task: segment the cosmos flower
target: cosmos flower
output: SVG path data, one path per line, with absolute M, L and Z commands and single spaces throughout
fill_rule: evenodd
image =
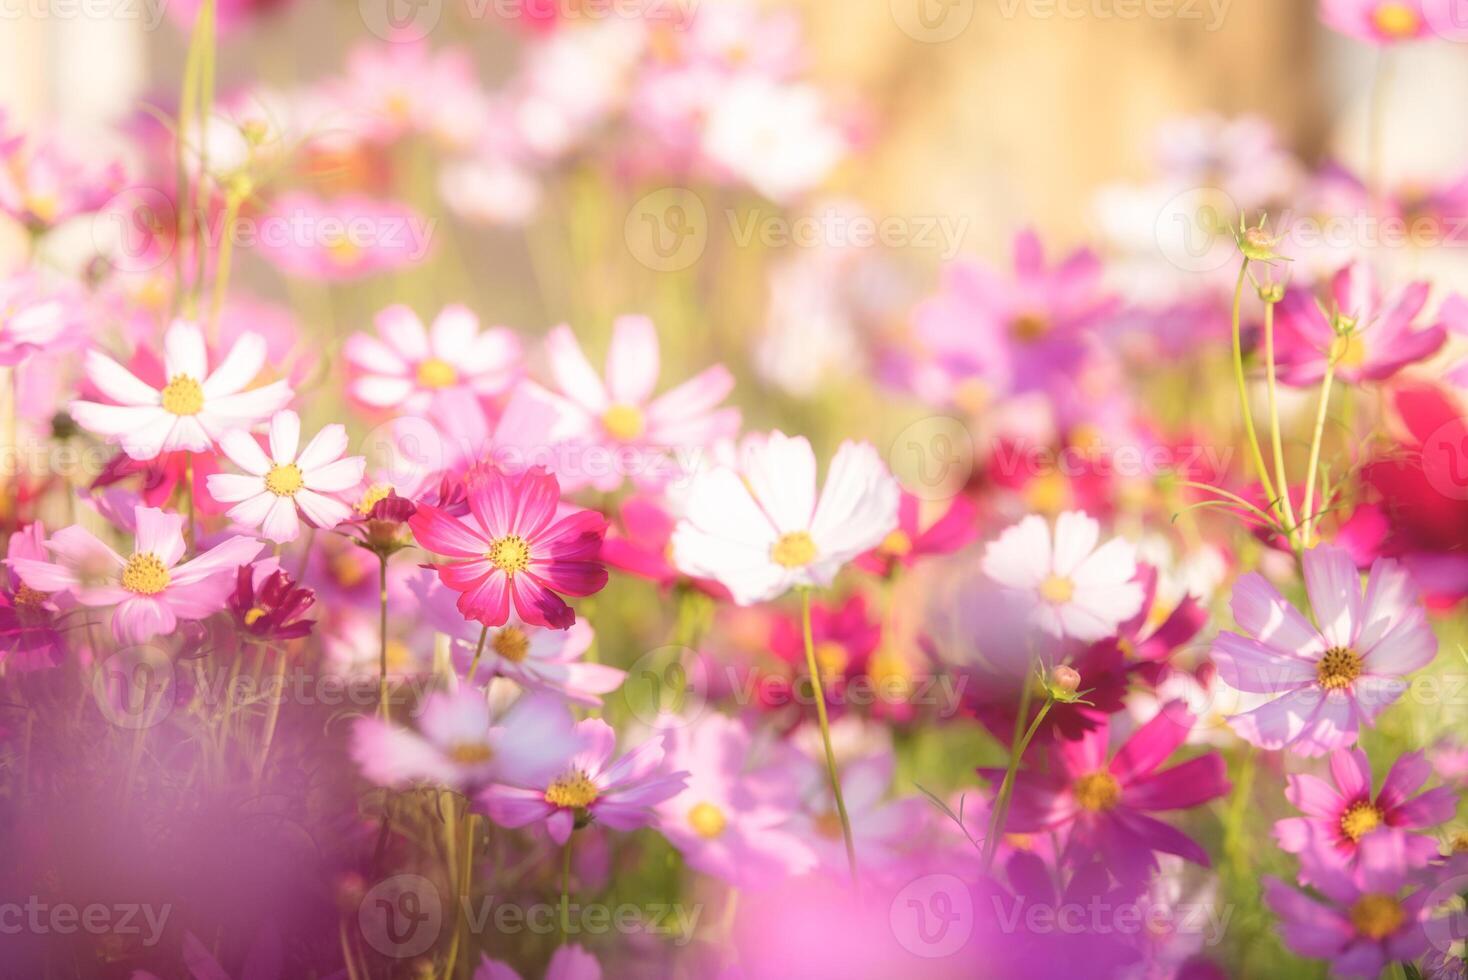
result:
M 261 561 L 251 566 L 241 565 L 237 571 L 235 591 L 229 597 L 227 607 L 235 621 L 236 628 L 254 640 L 277 641 L 296 639 L 309 635 L 316 621 L 303 618 L 314 604 L 316 597 L 312 590 L 298 586 L 277 563 Z
M 14 366 L 38 351 L 71 349 L 82 338 L 86 312 L 80 297 L 65 289 L 47 289 L 35 275 L 22 274 L 0 281 L 0 366 Z
M 136 533 L 133 551 L 126 560 L 78 524 L 60 529 L 45 542 L 55 561 L 13 557 L 6 563 L 32 588 L 47 593 L 66 592 L 84 607 L 113 607 L 112 630 L 119 642 L 139 643 L 174 630 L 179 620 L 200 620 L 223 608 L 234 585 L 236 568 L 251 561 L 263 547 L 263 542 L 244 537 L 232 537 L 180 565 L 185 549 L 182 516 L 140 506 L 135 509 Z
M 460 594 L 456 605 L 463 616 L 494 628 L 507 624 L 512 611 L 527 624 L 566 630 L 575 620 L 575 613 L 557 593 L 578 597 L 593 594 L 605 586 L 608 575 L 598 556 L 607 521 L 596 511 L 581 510 L 559 515 L 560 491 L 557 479 L 540 466 L 512 475 L 490 464 L 472 469 L 465 480 L 470 514 L 458 518 L 439 508 L 425 504 L 418 507 L 409 523 L 420 546 L 451 559 L 435 565 L 442 583 Z
M 404 204 L 353 194 L 327 199 L 295 191 L 276 196 L 269 212 L 260 217 L 261 234 L 256 252 L 289 277 L 328 282 L 353 281 L 422 263 L 431 250 L 433 222 Z
M 1153 812 L 1193 808 L 1229 792 L 1222 755 L 1210 752 L 1159 772 L 1159 767 L 1183 744 L 1195 719 L 1178 701 L 1163 706 L 1154 718 L 1135 731 L 1113 755 L 1109 748 L 1110 724 L 1105 721 L 1075 741 L 1057 740 L 1051 744 L 1049 770 L 1020 769 L 1005 832 L 1030 833 L 1070 828 L 1069 853 L 1079 856 L 1099 851 L 1118 878 L 1147 875 L 1155 866 L 1154 852 L 1169 853 L 1206 866 L 1210 858 L 1196 841 L 1148 814 Z M 996 780 L 1003 773 L 985 772 Z
M 501 326 L 480 332 L 478 318 L 463 305 L 450 305 L 441 310 L 427 331 L 412 309 L 396 304 L 378 313 L 374 321 L 379 337 L 357 332 L 348 339 L 342 352 L 356 375 L 347 387 L 350 395 L 367 406 L 408 414 L 426 414 L 443 389 L 465 388 L 480 397 L 490 397 L 505 391 L 520 374 L 521 345 L 517 336 Z
M 657 484 L 673 472 L 668 455 L 681 449 L 706 447 L 719 439 L 733 437 L 740 425 L 739 409 L 718 407 L 734 387 L 734 377 L 721 364 L 711 367 L 659 396 L 652 395 L 658 380 L 660 357 L 656 328 L 646 316 L 620 316 L 615 320 L 607 357 L 605 382 L 590 365 L 574 333 L 566 326 L 555 327 L 546 338 L 546 349 L 557 388 L 571 420 L 570 439 L 584 446 L 599 447 L 608 465 L 588 469 L 585 480 L 600 491 L 616 490 L 629 475 L 640 484 Z
M 618 512 L 619 521 L 610 527 L 603 547 L 602 556 L 609 566 L 631 575 L 654 582 L 665 588 L 685 583 L 717 599 L 728 599 L 728 592 L 721 584 L 710 580 L 689 578 L 678 571 L 672 560 L 671 542 L 677 519 L 666 501 L 648 494 L 633 494 L 623 499 Z
M 1411 282 L 1385 303 L 1370 264 L 1359 260 L 1340 269 L 1330 282 L 1330 302 L 1324 310 L 1309 290 L 1298 287 L 1287 292 L 1278 309 L 1276 343 L 1280 382 L 1298 386 L 1315 385 L 1322 379 L 1328 362 L 1334 362 L 1336 377 L 1350 383 L 1385 380 L 1407 366 L 1430 358 L 1446 343 L 1448 323 L 1468 323 L 1468 305 L 1455 296 L 1444 303 L 1436 324 L 1420 328 L 1415 325 L 1427 302 L 1430 287 L 1426 281 Z M 1351 327 L 1348 333 L 1338 333 L 1335 324 Z
M 0 662 L 12 669 L 24 671 L 50 666 L 60 662 L 64 648 L 58 621 L 66 597 L 53 595 L 30 587 L 8 563 L 0 578 L 0 655 Z M 44 546 L 45 528 L 40 522 L 34 522 L 9 536 L 7 558 L 46 562 L 47 554 Z
M 878 575 L 889 576 L 899 568 L 910 568 L 920 558 L 954 553 L 965 547 L 978 536 L 977 507 L 967 497 L 959 496 L 952 499 L 939 517 L 924 526 L 921 520 L 922 500 L 904 491 L 898 508 L 898 525 L 876 548 L 856 560 L 857 566 Z
M 986 548 L 981 566 L 987 576 L 1033 603 L 1032 614 L 1035 624 L 1050 635 L 1092 642 L 1114 635 L 1122 624 L 1140 612 L 1144 599 L 1143 589 L 1135 579 L 1137 571 L 1136 548 L 1123 538 L 1114 538 L 1098 548 L 1100 523 L 1082 512 L 1067 511 L 1057 517 L 1053 537 L 1045 519 L 1032 514 L 1006 530 Z
M 549 780 L 522 785 L 495 783 L 481 793 L 478 800 L 494 821 L 505 827 L 519 827 L 544 819 L 551 837 L 557 844 L 565 844 L 574 829 L 594 823 L 625 832 L 655 821 L 654 807 L 679 793 L 685 786 L 687 773 L 666 770 L 662 737 L 651 737 L 615 761 L 616 732 L 602 719 L 586 719 L 574 725 L 578 748 L 559 773 Z
M 456 593 L 439 582 L 432 571 L 420 570 L 406 583 L 409 591 L 417 601 L 422 618 L 437 631 L 451 638 L 451 657 L 467 683 L 484 686 L 496 677 L 504 677 L 526 688 L 553 693 L 581 706 L 601 706 L 602 696 L 620 687 L 627 673 L 619 668 L 583 660 L 595 637 L 591 625 L 579 619 L 564 631 L 527 624 L 512 612 L 505 624 L 489 628 L 481 651 L 478 640 L 485 627 L 478 622 L 465 619 L 456 606 Z M 474 676 L 469 676 L 470 666 L 474 666 Z
M 74 217 L 98 211 L 122 188 L 124 174 L 119 163 L 110 162 L 103 167 L 92 166 L 55 139 L 29 139 L 10 130 L 6 114 L 0 110 L 0 212 L 18 221 L 33 231 L 42 232 Z
M 1320 17 L 1328 27 L 1357 40 L 1376 45 L 1387 45 L 1429 37 L 1432 29 L 1424 13 L 1424 0 L 1320 0 Z
M 1211 656 L 1226 684 L 1244 692 L 1274 695 L 1266 704 L 1228 719 L 1233 731 L 1252 744 L 1272 750 L 1286 749 L 1312 757 L 1353 745 L 1360 730 L 1403 693 L 1402 676 L 1430 664 L 1438 645 L 1407 572 L 1394 561 L 1382 558 L 1373 564 L 1363 600 L 1359 572 L 1348 554 L 1339 548 L 1322 545 L 1305 552 L 1303 560 L 1306 588 L 1318 630 L 1256 572 L 1241 577 L 1235 585 L 1230 608 L 1244 634 L 1222 631 L 1215 640 Z
M 738 604 L 746 605 L 774 598 L 798 586 L 828 586 L 843 565 L 880 543 L 896 526 L 900 490 L 873 447 L 865 443 L 843 442 L 832 461 L 823 490 L 817 497 L 816 458 L 808 440 L 774 431 L 764 440 L 747 442 L 739 471 L 723 465 L 695 476 L 683 518 L 673 534 L 674 563 L 686 574 L 717 580 L 729 590 Z
M 799 813 L 798 785 L 794 778 L 801 761 L 787 746 L 775 751 L 774 758 L 754 759 L 754 738 L 743 722 L 709 712 L 691 724 L 673 730 L 667 734 L 667 766 L 688 772 L 688 783 L 682 792 L 658 806 L 659 829 L 682 853 L 690 866 L 742 888 L 758 888 L 813 869 L 818 859 L 813 850 L 794 831 L 793 822 Z
M 114 404 L 75 400 L 69 410 L 75 422 L 117 444 L 134 460 L 151 460 L 162 453 L 183 450 L 204 453 L 229 430 L 246 428 L 270 416 L 288 402 L 292 392 L 285 381 L 277 381 L 256 389 L 245 390 L 266 363 L 265 339 L 256 334 L 246 332 L 211 370 L 202 332 L 197 325 L 178 319 L 168 329 L 164 337 L 166 384 L 156 390 L 111 358 L 95 349 L 87 351 L 85 369 L 88 380 Z
M 417 784 L 438 785 L 468 794 L 496 780 L 530 784 L 553 777 L 563 761 L 578 748 L 569 714 L 558 700 L 523 696 L 500 714 L 492 711 L 483 691 L 465 688 L 456 693 L 430 694 L 419 713 L 417 732 L 378 718 L 359 718 L 353 730 L 351 753 L 368 780 L 382 786 L 402 787 Z
M 910 843 L 923 825 L 927 804 L 918 798 L 888 799 L 895 768 L 895 758 L 889 751 L 844 763 L 840 774 L 843 800 L 850 822 L 855 849 L 863 869 L 869 873 L 881 873 L 899 864 L 902 849 Z M 809 756 L 801 781 L 801 811 L 790 826 L 816 852 L 821 870 L 839 876 L 848 870 L 841 823 L 836 811 L 824 763 Z
M 1394 835 L 1375 835 L 1362 842 L 1359 866 L 1353 874 L 1342 867 L 1323 867 L 1313 883 L 1319 898 L 1296 890 L 1273 876 L 1263 878 L 1265 902 L 1280 920 L 1280 931 L 1286 945 L 1299 956 L 1329 960 L 1332 975 L 1375 979 L 1390 962 L 1412 962 L 1429 949 L 1428 936 L 1421 924 L 1436 911 L 1427 904 L 1433 890 L 1429 886 L 1416 887 L 1404 850 L 1405 838 Z
M 1335 785 L 1307 773 L 1289 775 L 1288 799 L 1304 816 L 1279 820 L 1273 832 L 1282 849 L 1297 854 L 1312 850 L 1316 860 L 1302 862 L 1301 882 L 1310 883 L 1310 870 L 1321 862 L 1344 864 L 1353 870 L 1357 864 L 1364 838 L 1381 834 L 1402 835 L 1401 853 L 1409 865 L 1421 868 L 1439 856 L 1436 839 L 1407 831 L 1432 827 L 1451 819 L 1456 811 L 1457 791 L 1448 785 L 1415 795 L 1432 771 L 1422 752 L 1405 753 L 1394 762 L 1378 793 L 1373 797 L 1370 764 L 1364 752 L 1357 748 L 1332 752 L 1329 764 Z
M 208 477 L 209 492 L 218 502 L 235 504 L 226 515 L 240 526 L 259 529 L 266 538 L 280 543 L 296 540 L 302 515 L 315 527 L 330 529 L 350 517 L 352 508 L 329 494 L 344 492 L 360 483 L 366 466 L 363 456 L 343 457 L 349 443 L 345 428 L 338 423 L 326 426 L 301 450 L 299 416 L 293 410 L 283 410 L 271 417 L 269 437 L 270 453 L 268 458 L 253 435 L 236 428 L 221 438 L 221 450 L 244 474 L 215 474 Z
M 701 142 L 701 152 L 710 162 L 776 203 L 787 203 L 817 187 L 846 155 L 849 146 L 845 135 L 833 121 L 824 96 L 814 85 L 785 83 L 756 76 L 744 76 L 721 88 L 711 107 Z

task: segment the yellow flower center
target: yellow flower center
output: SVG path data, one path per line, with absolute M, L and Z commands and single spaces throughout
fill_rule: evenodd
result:
M 1319 685 L 1326 690 L 1337 690 L 1349 687 L 1362 672 L 1362 658 L 1352 650 L 1344 647 L 1333 647 L 1328 650 L 1318 663 L 1317 672 Z
M 814 652 L 818 667 L 823 677 L 829 677 L 843 674 L 849 663 L 850 658 L 847 649 L 840 643 L 830 640 L 826 640 L 816 644 Z
M 352 588 L 365 580 L 367 573 L 351 552 L 340 552 L 331 558 L 329 562 L 329 570 L 334 580 L 344 588 Z
M 1068 603 L 1074 596 L 1074 584 L 1069 578 L 1052 574 L 1046 577 L 1040 585 L 1039 590 L 1040 597 L 1048 603 L 1059 604 Z
M 530 560 L 530 547 L 523 537 L 516 535 L 508 535 L 495 540 L 486 554 L 487 559 L 498 568 L 511 576 L 526 569 Z
M 484 764 L 493 758 L 493 751 L 488 744 L 480 742 L 463 742 L 452 745 L 448 751 L 448 755 L 455 763 L 467 766 Z
M 51 194 L 30 194 L 25 199 L 26 208 L 42 223 L 49 224 L 54 221 L 60 210 L 60 201 L 57 195 Z
M 298 466 L 293 463 L 273 466 L 264 479 L 266 489 L 276 496 L 285 497 L 293 496 L 303 485 L 302 475 Z
M 436 389 L 454 386 L 458 381 L 458 372 L 450 363 L 438 358 L 428 358 L 419 363 L 416 370 L 417 383 L 422 387 Z
M 707 802 L 700 802 L 691 809 L 688 814 L 688 821 L 696 833 L 707 839 L 715 839 L 722 834 L 727 824 L 727 820 L 723 812 L 716 806 Z
M 49 594 L 36 590 L 25 584 L 21 583 L 14 596 L 13 600 L 15 607 L 38 607 L 47 601 Z
M 1452 838 L 1450 843 L 1452 851 L 1459 854 L 1468 853 L 1468 831 L 1458 831 Z
M 1024 497 L 1031 510 L 1047 514 L 1055 514 L 1065 510 L 1071 498 L 1069 481 L 1058 471 L 1052 470 L 1034 477 L 1024 487 Z
M 839 840 L 843 838 L 843 830 L 839 815 L 834 811 L 829 810 L 819 813 L 813 820 L 814 830 L 822 837 L 832 840 Z
M 1406 919 L 1405 912 L 1398 901 L 1391 896 L 1374 893 L 1369 893 L 1364 895 L 1353 904 L 1349 911 L 1349 917 L 1356 930 L 1362 935 L 1374 940 L 1381 940 L 1395 933 L 1404 923 Z
M 1027 852 L 1033 850 L 1034 846 L 1034 842 L 1033 838 L 1030 834 L 1016 833 L 1004 834 L 1004 841 L 1013 849 Z
M 1078 802 L 1084 809 L 1093 812 L 1107 811 L 1115 807 L 1121 796 L 1121 787 L 1115 777 L 1106 771 L 1098 771 L 1081 777 L 1075 784 L 1075 795 Z
M 161 393 L 161 403 L 164 410 L 177 416 L 195 416 L 203 409 L 204 397 L 201 384 L 189 375 L 179 375 L 170 379 Z
M 1372 16 L 1375 27 L 1383 34 L 1392 38 L 1409 38 L 1415 36 L 1421 28 L 1421 20 L 1416 11 L 1405 3 L 1387 2 L 1377 7 Z
M 416 669 L 415 657 L 409 647 L 400 640 L 393 639 L 388 642 L 386 653 L 389 673 L 402 673 Z
M 1351 805 L 1342 816 L 1340 823 L 1342 832 L 1355 843 L 1368 833 L 1376 829 L 1381 825 L 1383 816 L 1381 810 L 1369 802 L 1363 801 Z
M 1343 335 L 1337 335 L 1332 342 L 1329 354 L 1330 359 L 1339 367 L 1354 368 L 1359 368 L 1366 362 L 1367 350 L 1362 336 L 1358 331 Z
M 160 559 L 151 553 L 136 553 L 127 560 L 121 578 L 121 584 L 124 589 L 135 594 L 151 596 L 162 592 L 170 582 L 169 572 Z
M 366 490 L 361 498 L 356 504 L 354 509 L 364 517 L 370 514 L 375 504 L 388 497 L 392 492 L 392 487 L 386 484 L 373 484 Z
M 807 566 L 815 559 L 817 552 L 815 544 L 810 535 L 804 531 L 797 531 L 783 534 L 771 548 L 771 559 L 785 568 L 795 568 Z
M 618 441 L 629 442 L 637 439 L 643 435 L 646 429 L 646 420 L 643 412 L 637 406 L 626 404 L 614 404 L 602 414 L 602 424 L 608 434 Z
M 894 530 L 887 535 L 879 546 L 879 551 L 884 554 L 895 557 L 902 557 L 908 555 L 914 546 L 910 536 L 900 528 Z
M 1011 334 L 1014 339 L 1022 343 L 1032 343 L 1041 339 L 1049 333 L 1052 327 L 1051 322 L 1045 317 L 1037 313 L 1025 313 L 1015 318 L 1011 324 Z
M 884 649 L 875 654 L 867 665 L 867 674 L 884 698 L 900 701 L 910 696 L 916 686 L 913 677 L 912 672 L 905 658 L 897 653 Z
M 956 407 L 971 415 L 981 415 L 992 401 L 994 393 L 991 386 L 980 377 L 968 377 L 955 386 L 951 398 Z
M 585 773 L 580 771 L 573 771 L 555 779 L 546 790 L 544 796 L 545 801 L 555 806 L 578 809 L 587 807 L 598 798 L 598 790 Z
M 247 611 L 243 618 L 243 620 L 246 626 L 252 626 L 267 613 L 264 609 L 259 607 L 253 607 Z
M 344 234 L 338 237 L 334 236 L 327 243 L 327 254 L 338 265 L 348 265 L 356 261 L 361 255 L 362 249 Z
M 494 652 L 503 658 L 512 662 L 519 663 L 525 659 L 528 653 L 529 641 L 524 631 L 514 626 L 507 626 L 496 633 L 492 643 Z

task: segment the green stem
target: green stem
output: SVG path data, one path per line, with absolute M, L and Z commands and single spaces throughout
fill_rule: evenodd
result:
M 1004 826 L 1007 821 L 1008 812 L 1019 765 L 1024 754 L 1054 702 L 1053 697 L 1048 697 L 1035 718 L 1014 747 L 991 814 L 990 823 L 984 842 L 983 865 L 986 873 L 991 867 Z M 1028 708 L 1028 696 L 1029 688 L 1027 683 L 1019 717 L 1021 722 Z
M 560 904 L 560 921 L 562 944 L 567 943 L 570 932 L 569 911 L 570 882 L 572 851 L 574 836 L 574 829 L 567 840 L 563 850 Z
M 1241 266 L 1233 297 L 1231 321 L 1233 365 L 1245 430 L 1253 461 L 1268 500 L 1274 502 L 1276 493 L 1265 464 L 1256 431 L 1249 401 L 1247 381 L 1244 370 L 1241 337 L 1241 308 L 1243 289 L 1250 261 L 1246 256 Z
M 1335 362 L 1332 358 L 1327 364 L 1322 383 L 1308 462 L 1302 513 L 1303 531 L 1301 545 L 1306 548 L 1311 544 L 1318 522 L 1318 515 L 1313 514 L 1315 484 L 1322 444 L 1324 428 L 1335 370 Z
M 487 624 L 482 627 L 480 636 L 466 676 L 466 681 L 471 684 L 472 683 L 486 643 L 488 626 Z
M 379 556 L 380 654 L 380 672 L 379 713 L 383 718 L 388 716 L 388 599 L 387 576 L 387 558 L 385 554 Z
M 231 189 L 227 194 L 213 296 L 210 309 L 207 334 L 212 341 L 218 342 L 219 320 L 224 303 L 231 274 L 234 236 L 233 228 L 242 203 L 242 196 Z
M 1270 435 L 1275 474 L 1280 494 L 1278 511 L 1289 531 L 1288 537 L 1291 544 L 1298 549 L 1296 538 L 1296 519 L 1291 498 L 1284 460 L 1277 396 L 1277 374 L 1274 341 L 1274 302 L 1265 301 L 1264 330 Z
M 283 680 L 286 664 L 286 655 L 283 649 L 276 653 L 277 659 L 274 677 L 277 682 L 273 687 L 270 703 L 268 707 L 261 749 L 255 767 L 254 780 L 257 786 L 263 776 L 276 730 L 282 702 L 284 698 L 284 687 Z
M 824 750 L 827 770 L 841 827 L 853 887 L 857 887 L 859 883 L 853 836 L 841 788 L 819 670 L 815 655 L 812 631 L 810 587 L 800 589 L 802 608 L 802 628 L 807 668 L 811 678 L 813 693 Z

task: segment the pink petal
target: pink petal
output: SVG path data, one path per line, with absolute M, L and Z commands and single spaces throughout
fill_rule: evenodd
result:
M 1355 563 L 1344 549 L 1328 545 L 1320 545 L 1305 553 L 1303 561 L 1307 592 L 1321 632 L 1331 647 L 1354 647 L 1362 616 L 1361 579 Z
M 637 406 L 642 404 L 652 395 L 659 373 L 659 348 L 656 330 L 651 320 L 644 316 L 624 315 L 615 319 L 607 363 L 607 384 L 612 402 Z

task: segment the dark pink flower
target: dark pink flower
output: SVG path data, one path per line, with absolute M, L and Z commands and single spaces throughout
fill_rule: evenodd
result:
M 27 670 L 51 666 L 60 662 L 63 649 L 63 638 L 57 627 L 57 618 L 61 611 L 55 596 L 29 587 L 11 567 L 0 565 L 0 655 L 0 661 L 12 669 Z M 39 521 L 11 535 L 7 555 L 8 559 L 26 559 L 44 562 L 49 557 L 44 546 L 45 528 Z
M 600 513 L 582 509 L 558 518 L 560 491 L 556 478 L 540 466 L 515 475 L 490 464 L 473 467 L 464 480 L 470 514 L 459 518 L 428 504 L 420 505 L 408 523 L 421 547 L 452 559 L 434 566 L 444 584 L 460 594 L 457 607 L 464 616 L 492 627 L 508 622 L 511 606 L 526 623 L 561 629 L 570 628 L 576 614 L 557 593 L 577 597 L 590 595 L 605 587 L 608 575 L 599 555 L 607 523 Z
M 253 566 L 243 565 L 238 569 L 235 589 L 228 601 L 228 608 L 240 630 L 254 640 L 284 640 L 300 638 L 309 634 L 316 621 L 302 618 L 315 602 L 315 593 L 310 589 L 298 586 L 285 571 L 271 567 L 274 563 L 261 562 Z
M 966 496 L 955 497 L 942 514 L 925 527 L 921 526 L 921 499 L 904 492 L 899 503 L 898 526 L 874 549 L 859 557 L 854 564 L 866 571 L 883 576 L 891 575 L 897 568 L 908 568 L 921 557 L 956 553 L 978 537 L 977 508 Z

